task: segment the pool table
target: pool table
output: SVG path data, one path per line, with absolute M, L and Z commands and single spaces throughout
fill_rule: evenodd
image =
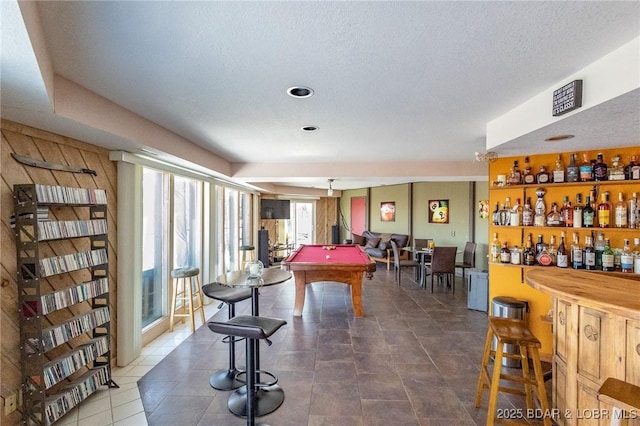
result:
M 375 262 L 369 256 L 359 245 L 344 245 L 302 245 L 297 249 L 286 259 L 281 262 L 281 269 L 293 272 L 296 290 L 293 316 L 301 316 L 304 305 L 306 292 L 306 284 L 321 281 L 330 281 L 344 283 L 351 286 L 352 303 L 355 317 L 363 317 L 362 296 L 362 282 L 365 275 L 370 279 L 376 268 Z

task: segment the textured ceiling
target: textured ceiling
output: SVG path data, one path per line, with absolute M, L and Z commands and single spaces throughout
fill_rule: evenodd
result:
M 485 150 L 486 124 L 608 53 L 640 35 L 640 2 L 401 2 L 72 2 L 40 2 L 38 6 L 48 56 L 56 74 L 227 160 L 234 170 L 257 170 L 255 174 L 244 173 L 243 180 L 298 186 L 322 186 L 332 176 L 338 189 L 414 180 L 439 180 L 465 178 L 464 164 L 437 174 L 399 171 L 396 165 L 418 163 L 425 171 L 447 161 L 468 162 L 473 169 L 473 152 Z M 9 38 L 3 24 L 2 89 L 12 96 L 2 98 L 3 117 L 24 121 L 26 98 L 41 98 L 33 102 L 51 130 L 86 136 L 85 140 L 112 148 L 134 151 L 139 142 L 97 131 L 88 139 L 91 128 L 68 121 L 56 122 L 42 110 L 43 81 L 31 76 L 28 82 L 6 65 L 5 46 L 21 42 Z M 592 134 L 600 139 L 602 130 L 616 146 L 638 144 L 638 93 L 618 104 L 592 111 L 590 118 L 566 120 L 569 127 L 593 126 Z M 534 132 L 501 147 L 504 155 L 518 155 L 543 140 Z M 308 99 L 293 99 L 284 92 L 293 85 L 311 86 L 316 93 Z M 348 173 L 359 163 L 374 165 L 369 177 Z M 273 163 L 276 172 L 262 175 L 255 164 Z M 293 165 L 317 163 L 319 168 L 307 167 L 308 175 Z M 320 130 L 305 134 L 300 127 L 316 125 Z M 580 143 L 603 143 L 585 137 Z M 616 123 L 613 129 L 598 123 Z M 615 117 L 601 117 L 607 111 Z

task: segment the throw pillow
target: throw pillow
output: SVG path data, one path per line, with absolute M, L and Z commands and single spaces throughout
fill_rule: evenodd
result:
M 365 248 L 377 248 L 380 241 L 380 238 L 369 238 L 366 243 Z
M 363 246 L 366 244 L 366 240 L 365 237 L 362 236 L 357 234 L 352 234 L 352 238 L 353 244 Z

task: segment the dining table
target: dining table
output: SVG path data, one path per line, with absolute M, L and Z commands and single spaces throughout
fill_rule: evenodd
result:
M 426 276 L 428 276 L 426 269 L 426 265 L 431 262 L 431 256 L 434 248 L 425 247 L 421 248 L 408 246 L 402 249 L 412 254 L 415 260 L 419 261 L 418 278 L 418 283 L 421 287 L 425 287 L 426 283 Z
M 217 277 L 216 281 L 225 286 L 248 288 L 252 289 L 252 316 L 259 316 L 259 298 L 260 288 L 283 283 L 292 278 L 292 273 L 278 268 L 264 268 L 259 275 L 251 275 L 248 270 L 232 271 Z M 255 413 L 257 417 L 266 415 L 276 410 L 284 402 L 284 391 L 277 383 L 277 378 L 271 373 L 260 370 L 260 340 L 255 340 L 255 367 L 256 375 L 254 383 L 260 384 L 255 391 L 254 401 Z M 228 401 L 228 409 L 237 416 L 243 417 L 247 415 L 247 393 L 246 386 L 238 389 L 231 394 Z M 273 378 L 272 384 L 266 386 L 260 382 L 260 373 Z

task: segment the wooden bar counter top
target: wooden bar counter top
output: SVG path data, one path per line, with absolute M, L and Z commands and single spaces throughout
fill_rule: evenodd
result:
M 554 420 L 560 425 L 605 424 L 591 418 L 591 422 L 583 420 L 585 415 L 603 414 L 601 419 L 608 421 L 612 408 L 609 404 L 598 400 L 598 390 L 607 378 L 613 378 L 640 386 L 640 275 L 606 272 L 580 271 L 550 267 L 529 269 L 526 274 L 526 282 L 530 286 L 552 296 L 553 326 L 553 381 L 552 388 L 553 406 L 556 410 Z M 640 425 L 640 413 L 633 413 L 629 424 Z
M 634 319 L 640 321 L 640 275 L 623 273 L 586 271 L 550 267 L 545 269 L 531 269 L 526 274 L 526 282 L 532 287 L 553 296 L 557 296 L 584 306 Z

